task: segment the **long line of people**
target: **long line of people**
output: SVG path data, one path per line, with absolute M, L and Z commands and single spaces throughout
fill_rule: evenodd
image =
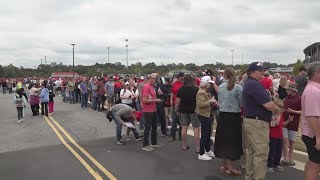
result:
M 190 123 L 193 127 L 196 153 L 197 151 L 199 160 L 211 160 L 214 156 L 223 160 L 220 168 L 221 172 L 231 176 L 241 176 L 241 171 L 236 168 L 233 162 L 242 159 L 245 165 L 246 172 L 245 179 L 265 179 L 267 171 L 273 174 L 274 170 L 284 171 L 283 165 L 295 166 L 292 155 L 297 134 L 299 130 L 300 115 L 302 114 L 301 97 L 308 80 L 305 74 L 306 69 L 302 68 L 295 82 L 289 81 L 287 77 L 276 74 L 271 78 L 267 69 L 260 62 L 255 62 L 249 65 L 247 73 L 237 80 L 234 68 L 229 67 L 225 69 L 223 78 L 216 78 L 212 70 L 207 70 L 204 76 L 199 78 L 189 74 L 180 73 L 175 77 L 162 79 L 156 72 L 147 76 L 122 78 L 111 76 L 105 79 L 94 77 L 89 80 L 88 77 L 72 79 L 44 80 L 40 83 L 30 83 L 28 88 L 29 100 L 33 115 L 39 115 L 39 99 L 41 99 L 42 115 L 48 116 L 47 106 L 50 101 L 49 113 L 53 113 L 53 103 L 54 91 L 58 92 L 65 102 L 80 103 L 82 109 L 88 108 L 88 101 L 93 110 L 102 111 L 107 104 L 107 118 L 114 121 L 117 128 L 117 144 L 124 145 L 125 142 L 121 135 L 122 126 L 127 126 L 127 141 L 131 129 L 137 141 L 143 140 L 142 150 L 149 151 L 165 146 L 157 141 L 157 125 L 161 127 L 161 137 L 168 137 L 168 143 L 176 140 L 177 130 L 182 152 L 191 148 L 187 143 L 187 131 Z M 26 101 L 19 88 L 15 97 L 15 102 L 18 112 L 19 124 L 23 115 L 22 110 Z M 215 141 L 213 151 L 211 150 L 212 142 L 213 122 L 215 118 L 217 122 Z M 141 136 L 135 128 L 135 121 L 139 121 Z M 313 151 L 313 159 L 318 163 Z M 148 142 L 151 134 L 151 144 Z M 281 162 L 282 151 L 284 158 Z M 309 143 L 306 143 L 309 152 Z M 38 88 L 41 83 L 42 88 Z

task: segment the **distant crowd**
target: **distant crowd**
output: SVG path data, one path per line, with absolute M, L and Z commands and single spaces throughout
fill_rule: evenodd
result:
M 265 179 L 267 173 L 271 173 L 284 171 L 284 166 L 295 166 L 293 155 L 294 145 L 300 129 L 302 129 L 302 139 L 307 148 L 309 160 L 306 164 L 305 173 L 305 179 L 310 180 L 318 178 L 320 171 L 320 98 L 320 63 L 314 63 L 305 68 L 301 68 L 297 77 L 276 73 L 271 76 L 267 68 L 258 62 L 253 62 L 248 67 L 247 72 L 238 77 L 232 67 L 226 68 L 223 74 L 218 76 L 210 69 L 206 70 L 201 77 L 191 74 L 178 73 L 173 77 L 160 77 L 156 72 L 146 76 L 136 76 L 126 77 L 110 76 L 106 78 L 98 77 L 64 78 L 37 78 L 15 79 L 2 79 L 1 83 L 4 95 L 8 91 L 12 93 L 16 91 L 14 99 L 18 112 L 18 120 L 20 124 L 24 109 L 29 101 L 34 116 L 39 115 L 39 104 L 41 104 L 42 115 L 53 115 L 54 97 L 59 95 L 65 103 L 79 104 L 82 109 L 90 108 L 94 111 L 105 111 L 107 119 L 116 123 L 116 134 L 117 144 L 124 145 L 130 140 L 130 132 L 132 131 L 137 141 L 143 141 L 141 150 L 152 151 L 165 145 L 158 141 L 157 127 L 160 126 L 161 136 L 171 142 L 181 139 L 181 151 L 188 151 L 191 147 L 187 143 L 187 130 L 192 124 L 194 135 L 194 146 L 199 160 L 212 160 L 213 156 L 223 160 L 220 168 L 221 172 L 229 176 L 240 176 L 241 172 L 233 162 L 241 159 L 241 167 L 245 169 L 245 179 L 250 180 Z M 211 139 L 214 119 L 217 123 L 214 143 Z M 126 139 L 122 138 L 122 129 L 127 126 Z

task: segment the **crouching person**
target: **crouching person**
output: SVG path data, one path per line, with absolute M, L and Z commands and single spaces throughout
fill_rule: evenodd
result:
M 125 104 L 116 104 L 118 105 L 114 105 L 106 115 L 110 122 L 111 122 L 113 119 L 116 125 L 116 128 L 117 144 L 124 145 L 125 145 L 125 143 L 122 139 L 121 130 L 122 132 L 122 126 L 126 126 L 131 129 L 137 141 L 141 141 L 142 140 L 142 136 L 140 136 L 135 128 L 134 120 L 135 122 L 135 120 L 139 121 L 141 119 L 142 115 L 142 113 L 138 111 L 136 111 L 129 106 Z

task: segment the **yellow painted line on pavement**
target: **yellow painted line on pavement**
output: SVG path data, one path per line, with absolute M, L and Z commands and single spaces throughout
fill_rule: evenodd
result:
M 45 119 L 49 125 L 53 130 L 61 141 L 69 150 L 82 164 L 96 180 L 102 180 L 102 177 L 90 167 L 90 166 L 76 151 L 68 144 L 67 143 L 65 140 L 56 128 L 49 120 L 48 118 L 44 116 Z
M 105 175 L 112 180 L 118 180 L 106 169 L 94 158 L 84 149 L 74 140 L 56 120 L 51 116 L 49 116 L 49 117 L 55 124 L 64 134 L 70 141 L 73 144 L 85 155 L 87 156 L 87 158 L 91 160 Z

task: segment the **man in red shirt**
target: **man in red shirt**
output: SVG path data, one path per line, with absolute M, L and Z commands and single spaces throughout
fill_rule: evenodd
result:
M 177 124 L 179 124 L 179 139 L 181 139 L 181 132 L 182 128 L 180 124 L 179 117 L 177 117 L 177 115 L 175 111 L 175 106 L 176 98 L 178 91 L 183 85 L 184 73 L 183 74 L 182 72 L 178 74 L 177 79 L 174 83 L 172 89 L 171 94 L 171 98 L 170 103 L 172 107 L 172 125 L 170 135 L 169 142 L 171 142 L 175 141 L 176 136 Z
M 152 148 L 157 147 L 162 147 L 165 145 L 158 143 L 157 142 L 157 114 L 156 103 L 162 102 L 162 100 L 161 99 L 157 99 L 155 89 L 155 84 L 158 77 L 158 73 L 152 73 L 149 77 L 149 79 L 147 83 L 143 86 L 141 91 L 142 107 L 143 117 L 145 121 L 144 124 L 145 128 L 144 133 L 144 137 L 143 146 L 142 150 L 147 151 L 151 151 L 155 150 Z M 151 131 L 151 146 L 149 145 L 149 141 L 150 129 Z
M 273 85 L 272 81 L 269 77 L 269 73 L 270 72 L 266 71 L 265 70 L 264 77 L 261 81 L 262 86 L 267 90 L 270 91 L 271 94 L 273 94 Z

